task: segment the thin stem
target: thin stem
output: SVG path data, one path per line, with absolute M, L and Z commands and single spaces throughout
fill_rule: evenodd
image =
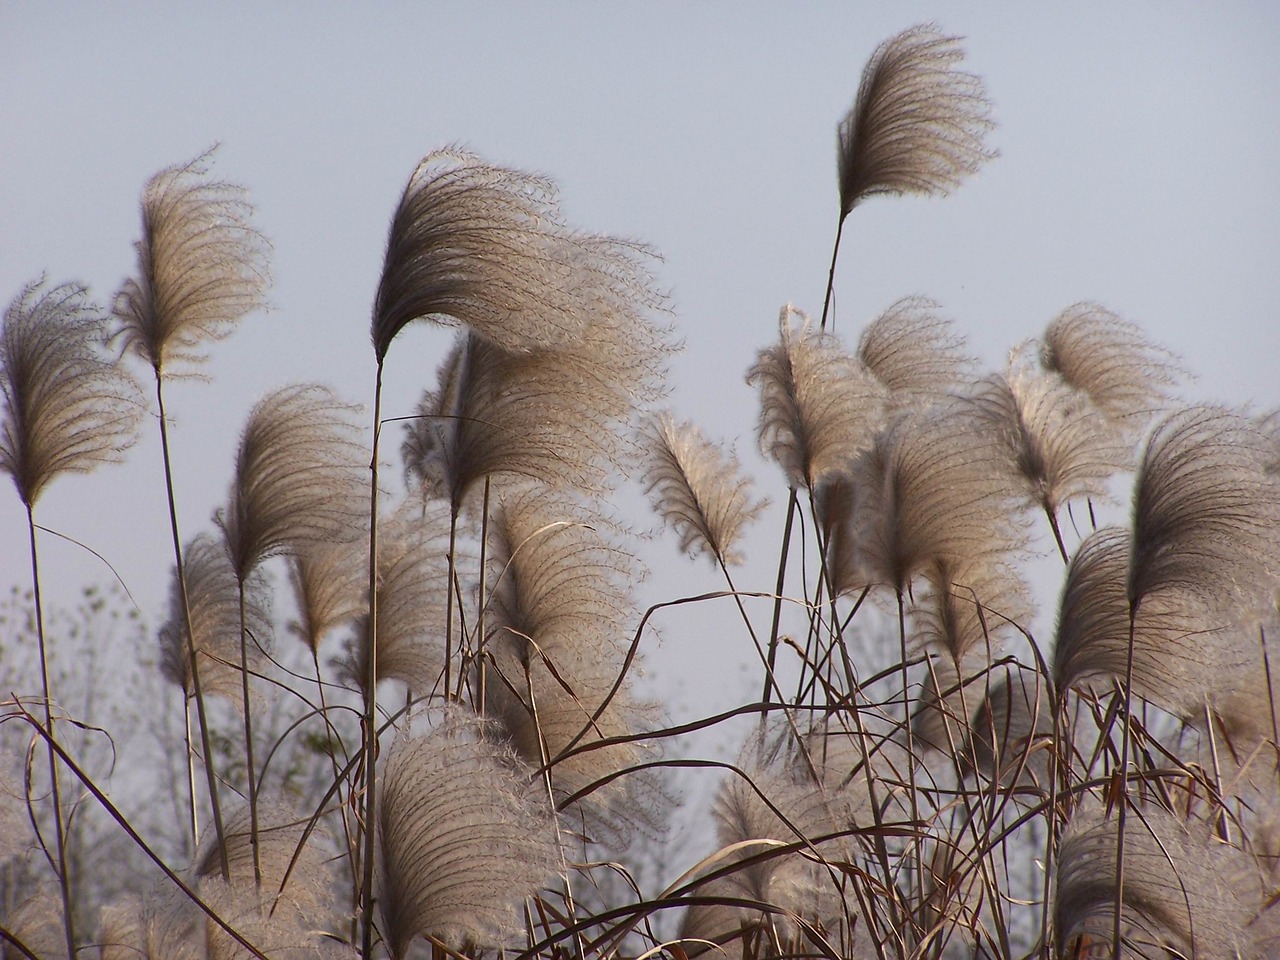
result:
M 369 602 L 368 627 L 368 651 L 365 682 L 365 706 L 363 720 L 363 762 L 364 770 L 363 851 L 361 899 L 362 942 L 361 949 L 362 960 L 372 960 L 373 938 L 373 875 L 374 871 L 376 796 L 376 759 L 378 740 L 376 720 L 377 648 L 377 606 L 379 454 L 381 398 L 384 360 L 379 356 L 377 363 L 373 419 L 372 453 L 370 464 L 370 533 L 368 590 Z
M 1121 753 L 1118 770 L 1119 793 L 1118 828 L 1116 854 L 1115 895 L 1113 926 L 1113 960 L 1121 960 L 1121 927 L 1124 879 L 1125 833 L 1128 804 L 1128 769 L 1130 738 L 1130 722 L 1135 632 L 1135 624 L 1140 600 L 1133 600 L 1130 604 L 1126 671 L 1123 692 L 1123 708 L 1121 718 Z
M 843 214 L 838 223 L 832 254 L 820 325 L 820 330 L 826 330 L 829 310 L 833 300 L 834 280 L 838 254 L 844 223 L 846 218 Z M 832 328 L 834 331 L 834 319 L 832 319 Z
M 770 691 L 773 681 L 778 643 L 785 577 L 794 517 L 797 507 L 797 496 L 796 491 L 793 487 L 790 492 L 782 542 L 776 586 L 774 596 L 774 607 L 765 667 L 766 675 L 761 700 L 766 706 L 770 701 Z M 762 724 L 766 715 L 762 714 Z
M 484 655 L 486 643 L 484 623 L 488 599 L 486 595 L 487 575 L 486 569 L 488 530 L 490 508 L 491 486 L 490 477 L 486 474 L 484 488 L 480 540 L 479 579 L 475 653 L 477 674 L 476 713 L 483 716 L 485 712 L 487 693 L 487 663 Z
M 182 609 L 192 690 L 197 709 L 197 719 L 200 730 L 202 754 L 211 806 L 221 870 L 224 881 L 229 881 L 230 875 L 216 773 L 211 761 L 212 752 L 188 596 L 179 530 L 171 464 L 171 457 L 160 369 L 156 367 L 156 390 L 163 463 L 180 604 Z M 198 837 L 193 836 L 193 842 L 198 848 Z
M 238 577 L 238 605 L 240 636 L 240 663 L 242 675 L 243 723 L 245 734 L 246 767 L 250 820 L 250 843 L 253 855 L 255 887 L 261 886 L 257 797 L 250 700 L 249 667 L 247 651 L 248 634 L 246 620 L 245 580 Z
M 54 746 L 56 739 L 52 709 L 52 699 L 44 625 L 35 524 L 32 504 L 26 503 L 29 533 L 30 557 L 34 609 L 41 674 L 44 716 L 44 726 L 54 814 L 58 876 L 62 900 L 68 957 L 74 959 L 76 955 L 72 902 L 66 845 L 66 828 L 64 823 L 57 765 Z

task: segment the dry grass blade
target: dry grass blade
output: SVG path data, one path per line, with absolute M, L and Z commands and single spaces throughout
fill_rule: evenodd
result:
M 256 404 L 241 437 L 229 505 L 214 518 L 224 534 L 228 553 L 238 576 L 244 579 L 262 559 L 314 542 L 354 540 L 366 530 L 367 485 L 360 458 L 368 455 L 357 438 L 359 431 L 350 419 L 352 408 L 339 402 L 327 389 L 314 385 L 296 385 L 280 389 Z
M 618 303 L 655 302 L 647 270 L 648 252 L 632 243 L 575 232 L 564 223 L 553 184 L 543 178 L 490 164 L 468 153 L 448 148 L 426 156 L 408 182 L 392 222 L 372 323 L 372 341 L 380 361 L 394 338 L 408 324 L 418 319 L 464 325 L 502 348 L 519 351 L 565 343 L 579 338 L 597 313 Z
M 227 337 L 245 315 L 264 306 L 269 279 L 267 261 L 268 243 L 250 222 L 252 208 L 242 187 L 207 178 L 210 151 L 190 162 L 161 170 L 148 181 L 142 196 L 142 239 L 137 242 L 138 274 L 124 282 L 113 307 L 126 345 L 160 372 L 174 363 L 197 364 L 205 358 L 199 349 L 202 342 Z
M 1250 925 L 1262 907 L 1263 895 L 1256 868 L 1246 854 L 1216 839 L 1205 823 L 1183 823 L 1162 809 L 1147 807 L 1136 812 L 1125 825 L 1125 881 L 1121 911 L 1122 956 L 1160 958 L 1173 955 L 1208 960 L 1233 960 L 1260 955 Z M 1055 912 L 1063 958 L 1075 955 L 1071 951 L 1107 944 L 1097 955 L 1110 956 L 1115 905 L 1116 825 L 1095 808 L 1084 808 L 1075 815 L 1062 840 L 1058 870 L 1058 895 Z
M 854 105 L 838 127 L 838 177 L 842 220 L 859 203 L 872 196 L 910 194 L 947 195 L 995 154 L 984 145 L 984 137 L 991 128 L 990 105 L 980 78 L 957 68 L 964 55 L 957 37 L 944 36 L 931 23 L 912 27 L 879 45 L 865 67 Z
M 1046 370 L 1056 373 L 1070 386 L 1088 395 L 1093 404 L 1121 427 L 1127 440 L 1141 432 L 1152 415 L 1168 403 L 1172 390 L 1185 375 L 1172 354 L 1148 340 L 1137 326 L 1096 303 L 1082 302 L 1067 308 L 1046 327 L 1040 350 L 1040 362 Z
M 682 550 L 691 555 L 706 553 L 726 565 L 738 563 L 743 559 L 735 547 L 744 527 L 757 517 L 768 501 L 752 502 L 750 479 L 741 475 L 737 457 L 726 457 L 690 423 L 677 423 L 668 414 L 650 421 L 646 434 L 650 461 L 646 476 L 647 491 L 667 524 L 680 536 Z
M 379 897 L 386 942 L 392 958 L 404 957 L 415 937 L 428 935 L 451 944 L 501 945 L 513 938 L 522 899 L 533 895 L 559 871 L 560 859 L 556 828 L 539 785 L 520 771 L 510 753 L 483 738 L 474 718 L 450 713 L 432 733 L 396 743 L 385 763 L 379 800 L 379 835 L 382 867 Z
M 781 310 L 779 343 L 762 351 L 748 375 L 748 382 L 759 387 L 761 398 L 759 433 L 761 449 L 782 467 L 791 486 L 814 488 L 827 477 L 844 470 L 871 441 L 883 415 L 884 392 L 855 359 L 846 354 L 836 337 L 811 330 L 807 318 L 789 305 Z M 799 316 L 799 326 L 793 324 L 792 315 Z
M 202 693 L 222 695 L 238 703 L 242 696 L 242 679 L 239 667 L 241 627 L 239 609 L 239 581 L 222 545 L 210 536 L 203 535 L 190 542 L 184 552 L 187 597 Z M 175 570 L 171 591 L 169 617 L 158 633 L 161 669 L 166 678 L 179 686 L 188 698 L 193 695 L 190 660 L 186 636 L 185 619 Z M 272 634 L 267 584 L 260 576 L 251 576 L 245 583 L 246 629 L 256 642 L 249 644 L 250 669 L 254 669 L 260 651 Z
M 32 507 L 50 481 L 63 471 L 87 473 L 104 462 L 116 462 L 133 442 L 142 407 L 137 386 L 120 365 L 102 353 L 105 321 L 82 285 L 66 283 L 45 290 L 42 281 L 27 286 L 8 306 L 0 338 L 0 468 L 11 476 L 24 504 Z
M 898 408 L 932 400 L 973 379 L 974 360 L 966 354 L 964 338 L 955 332 L 953 323 L 938 314 L 939 304 L 927 298 L 912 296 L 899 300 L 865 328 L 859 339 L 857 357 L 877 380 L 887 389 L 891 406 Z

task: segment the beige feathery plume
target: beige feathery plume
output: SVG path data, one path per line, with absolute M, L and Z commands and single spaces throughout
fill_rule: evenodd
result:
M 746 380 L 760 389 L 761 399 L 759 434 L 761 449 L 782 467 L 791 486 L 814 489 L 826 478 L 847 468 L 860 451 L 870 444 L 883 416 L 884 392 L 855 359 L 845 353 L 837 337 L 812 330 L 805 315 L 788 304 L 780 311 L 780 342 L 761 351 Z
M 357 539 L 349 542 L 311 542 L 302 544 L 288 556 L 288 574 L 297 610 L 297 619 L 288 623 L 288 630 L 302 641 L 314 655 L 318 652 L 321 642 L 336 629 L 349 623 L 367 609 L 367 539 Z
M 579 338 L 562 345 L 515 353 L 504 350 L 474 334 L 464 334 L 440 371 L 440 387 L 425 396 L 403 447 L 407 475 L 418 480 L 429 495 L 447 497 L 456 509 L 477 480 L 497 474 L 514 475 L 561 487 L 600 492 L 610 484 L 610 473 L 631 454 L 625 433 L 664 393 L 665 334 L 637 311 L 621 303 L 605 304 Z
M 983 561 L 961 561 L 940 557 L 920 571 L 929 588 L 919 593 L 910 608 L 913 642 L 927 649 L 944 651 L 955 664 L 961 662 L 972 652 L 981 651 L 984 659 L 1002 646 L 1009 637 L 1020 634 L 1021 624 L 1029 623 L 1033 610 L 1029 587 L 1015 567 L 998 559 Z
M 239 668 L 240 648 L 239 581 L 222 545 L 211 536 L 201 535 L 185 546 L 184 557 L 187 596 L 203 694 L 222 695 L 239 703 L 242 696 L 242 676 Z M 169 617 L 158 633 L 161 669 L 164 676 L 181 688 L 185 696 L 192 697 L 191 664 L 187 643 L 184 614 L 175 571 L 171 589 Z M 271 636 L 271 620 L 267 583 L 260 575 L 251 575 L 245 582 L 246 629 L 255 642 L 248 644 L 250 669 L 254 669 Z
M 640 577 L 636 561 L 606 538 L 607 521 L 571 501 L 532 487 L 506 492 L 490 524 L 492 593 L 486 622 L 492 666 L 487 678 L 487 708 L 522 758 L 536 767 L 551 763 L 549 778 L 557 798 L 568 796 L 642 759 L 646 749 L 634 741 L 591 749 L 598 740 L 635 735 L 646 710 L 636 699 L 625 672 L 634 614 L 628 587 Z M 641 796 L 652 785 L 629 776 L 591 794 L 581 805 L 591 816 L 593 830 L 622 834 L 647 823 L 653 798 Z
M 103 463 L 117 461 L 134 441 L 142 406 L 137 385 L 121 366 L 102 352 L 105 321 L 81 285 L 68 283 L 45 289 L 41 281 L 28 285 L 7 307 L 0 336 L 0 470 L 10 475 L 24 504 L 32 507 L 50 482 L 61 472 L 88 472 Z
M 865 66 L 855 103 L 838 127 L 839 188 L 842 220 L 859 203 L 871 196 L 908 194 L 947 195 L 995 154 L 982 141 L 993 125 L 983 83 L 978 76 L 956 69 L 964 55 L 957 37 L 943 36 L 932 23 L 917 25 L 880 44 Z
M 979 565 L 1000 565 L 1026 548 L 1012 503 L 1012 489 L 990 438 L 973 428 L 973 413 L 968 403 L 958 399 L 898 416 L 859 461 L 853 479 L 854 488 L 862 491 L 849 522 L 835 531 L 835 540 L 849 536 L 851 545 L 832 544 L 832 557 L 837 586 L 842 592 L 878 583 L 905 594 L 912 579 L 937 564 L 949 571 L 972 571 Z
M 1270 720 L 1257 714 L 1258 701 L 1266 701 L 1265 676 L 1255 633 L 1186 590 L 1170 589 L 1149 592 L 1137 609 L 1133 625 L 1133 692 L 1194 726 L 1203 727 L 1206 705 L 1217 715 L 1229 733 L 1255 737 L 1270 735 Z M 1053 663 L 1055 682 L 1059 690 L 1076 689 L 1103 696 L 1127 675 L 1130 606 L 1125 588 L 1131 553 L 1131 538 L 1127 530 L 1108 526 L 1088 536 L 1069 564 L 1060 604 Z
M 999 438 L 1013 474 L 1018 479 L 1027 502 L 1053 516 L 1061 505 L 1072 498 L 1108 499 L 1108 483 L 1117 472 L 1132 467 L 1133 453 L 1109 420 L 1082 392 L 1071 388 L 1056 374 L 1036 374 L 1024 366 L 1012 365 L 1004 376 L 993 374 L 979 381 L 971 393 L 977 415 Z
M 1265 901 L 1258 870 L 1248 854 L 1219 840 L 1207 824 L 1196 821 L 1185 822 L 1162 809 L 1147 805 L 1135 811 L 1125 824 L 1125 869 L 1121 917 L 1122 957 L 1193 957 L 1199 960 L 1227 960 L 1263 956 L 1257 937 L 1263 929 L 1252 926 Z M 1079 809 L 1063 835 L 1058 861 L 1058 893 L 1054 910 L 1062 957 L 1112 955 L 1116 897 L 1117 826 L 1095 803 Z
M 33 891 L 16 891 L 16 903 L 0 903 L 0 926 L 23 943 L 32 955 L 43 960 L 68 960 L 68 948 L 64 928 L 61 897 L 57 890 L 40 887 Z M 11 947 L 7 940 L 0 939 L 0 960 L 18 960 L 25 955 Z
M 910 296 L 897 301 L 865 328 L 859 339 L 857 357 L 871 374 L 887 389 L 889 405 L 898 409 L 935 399 L 973 379 L 974 359 L 965 353 L 965 339 L 955 331 L 953 322 L 941 316 L 936 302 L 924 297 Z
M 726 565 L 740 563 L 743 559 L 736 546 L 744 528 L 754 520 L 768 501 L 752 501 L 750 479 L 741 475 L 736 456 L 727 457 L 691 423 L 678 423 L 667 413 L 649 422 L 645 435 L 649 456 L 649 465 L 646 474 L 647 491 L 664 520 L 680 537 L 682 550 L 692 556 L 705 553 Z
M 255 841 L 249 809 L 242 809 L 227 819 L 225 848 L 230 877 L 222 879 L 220 854 L 213 843 L 207 844 L 197 859 L 195 871 L 202 896 L 217 895 L 225 904 L 240 912 L 274 914 L 284 927 L 315 930 L 326 922 L 340 923 L 334 895 L 333 852 L 325 847 L 321 832 L 312 832 L 300 851 L 298 846 L 307 825 L 307 816 L 297 814 L 281 802 L 261 803 Z M 261 884 L 255 891 L 255 846 Z
M 264 306 L 268 283 L 267 242 L 250 221 L 252 210 L 242 187 L 208 178 L 208 163 L 212 150 L 191 162 L 163 169 L 149 180 L 142 195 L 142 239 L 137 242 L 138 274 L 126 280 L 116 298 L 114 309 L 125 345 L 158 371 L 169 372 L 172 363 L 196 365 L 206 358 L 199 350 L 202 342 L 227 337 L 244 316 Z
M 426 697 L 434 691 L 443 672 L 447 592 L 449 510 L 440 506 L 410 520 L 406 513 L 383 522 L 378 558 L 377 585 L 377 680 L 396 679 L 404 682 L 416 697 Z M 363 615 L 358 618 L 341 667 L 344 677 L 363 691 L 368 676 L 368 611 L 366 586 Z M 455 554 L 455 567 L 463 566 L 467 557 Z M 471 574 L 460 574 L 465 581 Z
M 372 340 L 380 362 L 401 330 L 417 319 L 465 326 L 503 349 L 523 351 L 577 340 L 599 312 L 621 304 L 656 305 L 647 265 L 651 255 L 642 247 L 615 239 L 578 233 L 567 226 L 561 214 L 554 184 L 543 178 L 490 164 L 467 152 L 449 148 L 426 155 L 408 182 L 392 222 L 372 322 Z
M 1174 355 L 1148 340 L 1137 326 L 1096 303 L 1082 302 L 1067 308 L 1046 327 L 1040 347 L 1040 362 L 1045 369 L 1061 376 L 1067 385 L 1088 395 L 1093 404 L 1121 428 L 1126 439 L 1133 440 L 1141 433 L 1152 416 L 1170 401 L 1172 389 L 1186 376 Z
M 1208 606 L 1229 611 L 1249 610 L 1267 603 L 1280 571 L 1280 477 L 1270 470 L 1274 441 L 1256 419 L 1219 407 L 1199 405 L 1165 417 L 1149 438 L 1138 469 L 1133 506 L 1133 541 L 1127 586 L 1129 602 L 1136 605 L 1158 591 L 1175 590 L 1192 594 Z
M 482 947 L 507 945 L 518 928 L 520 907 L 560 870 L 560 855 L 556 826 L 541 785 L 522 770 L 511 753 L 487 739 L 474 717 L 451 711 L 429 735 L 400 740 L 389 752 L 380 783 L 378 827 L 381 869 L 379 898 L 385 942 L 393 959 L 405 957 L 414 939 L 426 935 L 454 946 L 469 943 Z
M 171 888 L 166 890 L 153 890 L 138 896 L 128 896 L 102 908 L 99 913 L 99 929 L 98 940 L 101 946 L 101 960 L 207 960 L 205 916 L 193 902 L 179 892 Z
M 255 405 L 241 437 L 228 507 L 217 512 L 215 520 L 224 533 L 226 548 L 238 576 L 245 577 L 265 558 L 288 551 L 308 542 L 354 540 L 367 529 L 364 517 L 367 506 L 367 461 L 362 469 L 361 458 L 367 456 L 351 418 L 353 408 L 339 402 L 327 389 L 316 385 L 294 385 L 277 390 Z

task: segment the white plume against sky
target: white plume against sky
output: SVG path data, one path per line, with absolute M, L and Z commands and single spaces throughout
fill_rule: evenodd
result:
M 565 211 L 575 226 L 647 241 L 664 255 L 658 282 L 671 293 L 675 327 L 686 348 L 672 366 L 675 415 L 696 420 L 708 435 L 733 442 L 774 503 L 754 532 L 757 557 L 737 579 L 740 589 L 771 589 L 785 490 L 779 470 L 754 456 L 757 398 L 743 380 L 758 350 L 774 340 L 782 303 L 819 313 L 837 213 L 835 127 L 853 100 L 864 61 L 880 41 L 924 19 L 965 37 L 966 68 L 984 76 L 998 126 L 990 140 L 1002 155 L 947 200 L 869 200 L 847 222 L 834 307 L 836 330 L 850 337 L 897 298 L 918 293 L 939 301 L 989 368 L 1074 301 L 1096 300 L 1137 323 L 1199 375 L 1190 396 L 1262 408 L 1280 406 L 1280 8 L 1265 3 L 841 4 L 337 4 L 5 4 L 0 11 L 0 291 L 6 304 L 32 279 L 83 280 L 104 305 L 133 269 L 140 189 L 151 174 L 218 144 L 214 174 L 247 187 L 273 251 L 272 307 L 212 349 L 211 382 L 182 381 L 169 397 L 183 536 L 208 530 L 230 482 L 235 439 L 253 402 L 285 382 L 323 381 L 351 402 L 371 402 L 374 366 L 368 323 L 390 217 L 406 179 L 427 150 L 458 142 L 491 161 L 547 174 L 560 184 Z M 37 520 L 93 547 L 113 563 L 153 624 L 163 617 L 171 560 L 158 442 L 151 421 L 126 465 L 57 480 L 39 505 Z M 384 415 L 408 416 L 448 350 L 448 334 L 415 328 L 389 354 Z M 663 650 L 648 657 L 651 675 L 681 677 L 710 655 L 748 658 L 747 640 L 724 607 L 725 637 L 668 619 Z M 644 549 L 655 575 L 643 591 L 647 603 L 720 586 L 710 568 L 684 559 L 668 533 Z M 54 601 L 111 574 L 81 549 L 45 536 L 42 559 Z M 26 521 L 16 494 L 0 495 L 0 585 L 27 583 Z M 398 449 L 399 429 L 387 428 L 388 452 Z

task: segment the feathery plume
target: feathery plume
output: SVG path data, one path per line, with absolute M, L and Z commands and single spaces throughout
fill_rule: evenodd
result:
M 815 488 L 825 478 L 846 468 L 861 450 L 869 444 L 883 414 L 884 392 L 854 359 L 845 354 L 835 336 L 810 330 L 808 318 L 789 304 L 782 309 L 779 320 L 780 338 L 777 344 L 761 351 L 746 380 L 761 392 L 759 435 L 761 449 L 782 467 L 792 487 Z M 800 320 L 798 327 L 792 322 L 793 314 Z
M 1256 420 L 1223 408 L 1202 406 L 1179 411 L 1163 419 L 1149 438 L 1140 463 L 1133 503 L 1133 544 L 1127 586 L 1129 603 L 1136 605 L 1156 591 L 1173 590 L 1190 593 L 1211 608 L 1230 610 L 1264 604 L 1280 570 L 1280 478 L 1268 471 L 1273 442 Z
M 925 566 L 921 573 L 928 583 L 928 590 L 916 598 L 911 607 L 913 634 L 916 643 L 924 648 L 945 651 L 953 662 L 959 663 L 972 651 L 982 651 L 984 658 L 1001 646 L 1010 635 L 1018 632 L 1017 624 L 1028 622 L 1033 611 L 1029 587 L 1013 566 L 997 559 L 985 562 L 957 561 L 942 557 Z
M 638 761 L 644 751 L 640 744 L 626 742 L 560 757 L 572 744 L 577 751 L 603 739 L 632 735 L 643 712 L 623 674 L 633 612 L 626 585 L 638 579 L 637 563 L 600 533 L 606 522 L 573 503 L 532 487 L 506 492 L 490 525 L 492 584 L 488 633 L 493 666 L 487 681 L 487 707 L 522 759 L 538 767 L 551 762 L 549 777 L 556 796 L 566 796 Z M 585 802 L 596 828 L 624 833 L 651 814 L 634 790 L 645 789 L 638 778 L 628 777 L 590 795 Z
M 985 777 L 1007 781 L 1022 767 L 1021 783 L 1031 782 L 1047 789 L 1049 782 L 1048 752 L 1040 747 L 1050 742 L 1054 734 L 1051 693 L 1042 676 L 1022 665 L 1010 664 L 992 681 L 973 718 L 971 748 L 979 772 Z
M 1117 424 L 1126 439 L 1135 439 L 1155 412 L 1168 403 L 1172 390 L 1185 375 L 1173 354 L 1148 340 L 1137 326 L 1096 303 L 1082 302 L 1069 307 L 1051 322 L 1044 333 L 1040 349 L 1040 361 L 1045 370 L 1058 374 L 1070 386 L 1088 395 L 1093 404 Z
M 205 694 L 218 694 L 239 703 L 242 696 L 242 679 L 239 667 L 240 648 L 239 581 L 222 545 L 210 536 L 202 534 L 189 543 L 184 552 L 187 598 L 202 690 Z M 171 589 L 169 618 L 159 631 L 160 665 L 165 677 L 180 687 L 187 698 L 193 695 L 191 669 L 182 604 L 175 570 Z M 271 635 L 271 620 L 266 580 L 253 574 L 245 583 L 246 630 L 256 641 L 249 646 L 251 670 Z
M 327 915 L 334 906 L 331 887 L 330 852 L 321 848 L 321 834 L 312 832 L 299 854 L 298 845 L 307 823 L 307 817 L 294 815 L 284 804 L 276 802 L 261 805 L 256 838 L 252 831 L 249 809 L 242 809 L 227 820 L 224 845 L 230 874 L 225 882 L 221 876 L 221 857 L 210 843 L 198 858 L 195 873 L 201 880 L 202 893 L 224 882 L 231 900 L 243 899 L 255 886 L 255 845 L 260 869 L 262 904 L 254 897 L 254 904 L 314 926 L 318 919 Z
M 1003 450 L 1027 502 L 1055 517 L 1061 504 L 1073 498 L 1107 499 L 1110 477 L 1132 465 L 1132 451 L 1105 416 L 1089 400 L 1087 395 L 1071 388 L 1056 375 L 1036 375 L 1029 370 L 1013 365 L 1005 375 L 991 375 L 978 382 L 970 394 L 978 419 L 999 438 Z
M 140 896 L 129 896 L 102 908 L 99 915 L 99 940 L 102 952 L 100 960 L 208 960 L 205 949 L 205 915 L 187 898 L 176 891 L 150 891 Z
M 736 456 L 726 457 L 690 423 L 678 423 L 667 413 L 649 422 L 645 435 L 650 461 L 646 475 L 647 491 L 665 521 L 681 537 L 681 550 L 691 555 L 706 553 L 726 565 L 740 563 L 743 559 L 735 547 L 744 527 L 754 521 L 768 501 L 752 502 L 750 479 L 741 475 Z
M 307 384 L 284 387 L 260 401 L 252 411 L 241 438 L 229 504 L 214 517 L 224 534 L 227 550 L 238 576 L 244 578 L 264 559 L 308 542 L 353 540 L 365 529 L 364 512 L 367 486 L 359 461 L 364 449 L 357 439 L 358 429 L 349 419 L 352 408 L 340 403 L 326 388 Z
M 933 564 L 943 564 L 946 571 L 974 570 L 976 564 L 1000 564 L 1024 549 L 1022 533 L 1011 508 L 1011 489 L 990 437 L 974 430 L 971 408 L 964 401 L 957 399 L 898 416 L 857 464 L 852 487 L 862 490 L 850 521 L 835 531 L 832 553 L 837 586 L 843 592 L 877 582 L 904 593 L 912 579 Z M 851 544 L 843 547 L 838 540 L 851 537 Z
M 957 37 L 943 36 L 933 24 L 919 24 L 880 44 L 865 66 L 855 103 L 840 124 L 838 132 L 838 169 L 841 219 L 869 196 L 915 194 L 946 196 L 996 154 L 984 145 L 985 134 L 994 126 L 983 84 L 979 76 L 956 69 L 964 55 Z
M 315 656 L 324 638 L 337 628 L 351 621 L 367 608 L 367 542 L 358 539 L 348 542 L 306 542 L 288 555 L 288 575 L 299 617 L 288 625 L 289 632 L 298 637 Z
M 123 451 L 133 443 L 142 406 L 137 385 L 119 364 L 102 354 L 105 321 L 80 284 L 66 283 L 45 290 L 43 280 L 28 285 L 7 307 L 0 338 L 0 469 L 10 475 L 24 504 L 32 507 L 50 481 L 63 471 L 87 473 L 100 464 L 121 460 Z
M 5 915 L 0 915 L 0 924 L 27 947 L 33 955 L 41 960 L 68 960 L 68 948 L 65 936 L 61 896 L 55 891 L 38 888 L 10 907 Z M 0 960 L 17 960 L 24 955 L 11 948 L 6 940 L 0 940 Z M 23 897 L 20 889 L 17 896 Z
M 464 334 L 440 371 L 440 388 L 425 395 L 403 449 L 407 476 L 416 477 L 430 496 L 447 496 L 457 509 L 472 486 L 483 477 L 505 473 L 561 487 L 600 492 L 608 486 L 610 471 L 625 460 L 628 446 L 621 433 L 663 395 L 663 356 L 668 352 L 663 333 L 635 310 L 616 305 L 597 314 L 579 339 L 560 346 L 512 354 L 473 334 Z
M 410 523 L 404 514 L 382 523 L 383 535 L 379 546 L 377 580 L 377 678 L 402 680 L 416 697 L 427 697 L 436 687 L 444 670 L 444 645 L 447 592 L 448 511 L 439 507 Z M 369 639 L 366 595 L 364 615 L 358 617 L 341 672 L 363 692 L 368 672 Z
M 445 149 L 427 155 L 409 179 L 392 222 L 372 322 L 372 341 L 380 362 L 401 330 L 416 319 L 463 325 L 504 350 L 523 351 L 578 340 L 597 314 L 627 303 L 656 304 L 647 267 L 649 255 L 642 247 L 615 239 L 574 232 L 563 222 L 554 185 L 544 178 L 492 165 L 464 151 Z
M 780 912 L 772 916 L 773 925 L 784 944 L 800 934 L 793 917 L 814 923 L 835 922 L 843 912 L 839 898 L 821 864 L 814 861 L 811 850 L 760 857 L 774 848 L 838 832 L 842 828 L 819 787 L 807 778 L 796 780 L 786 770 L 752 766 L 746 772 L 746 779 L 733 775 L 721 785 L 714 809 L 717 839 L 722 851 L 733 850 L 713 866 L 717 870 L 740 862 L 742 867 L 703 884 L 693 892 L 695 896 L 745 900 L 773 907 Z M 682 926 L 681 938 L 724 943 L 771 919 L 763 910 L 719 904 L 712 905 L 691 904 Z M 831 853 L 843 843 L 826 840 L 814 849 Z M 842 852 L 833 855 L 842 862 L 848 855 Z
M 483 946 L 505 944 L 517 926 L 517 913 L 523 898 L 531 896 L 559 870 L 560 858 L 555 823 L 538 785 L 521 772 L 511 754 L 485 738 L 475 719 L 451 711 L 430 734 L 397 742 L 386 761 L 381 782 L 378 819 L 381 860 L 381 891 L 378 898 L 384 921 L 384 933 L 392 958 L 404 957 L 413 939 L 426 935 L 454 945 L 467 941 Z
M 973 359 L 965 354 L 965 339 L 954 331 L 954 323 L 938 314 L 939 304 L 925 297 L 911 296 L 897 301 L 865 328 L 859 339 L 857 357 L 866 368 L 888 391 L 888 402 L 892 408 L 899 409 L 936 398 L 972 379 Z
M 1173 955 L 1201 960 L 1234 960 L 1239 957 L 1259 956 L 1250 925 L 1263 903 L 1262 889 L 1246 854 L 1217 840 L 1205 823 L 1183 823 L 1162 809 L 1146 806 L 1135 812 L 1125 825 L 1125 878 L 1121 911 L 1122 956 L 1149 957 Z M 1112 943 L 1115 914 L 1117 827 L 1096 808 L 1088 805 L 1076 812 L 1062 839 L 1058 863 L 1058 894 L 1055 911 L 1063 957 L 1093 955 L 1087 947 Z
M 266 259 L 269 243 L 250 222 L 252 210 L 243 187 L 207 178 L 211 150 L 188 163 L 163 169 L 149 180 L 142 194 L 142 239 L 137 242 L 138 276 L 126 280 L 116 297 L 114 310 L 126 348 L 133 351 L 160 373 L 174 363 L 197 365 L 206 358 L 199 350 L 203 341 L 226 338 L 245 315 L 264 306 L 269 274 Z
M 1264 732 L 1247 698 L 1241 698 L 1241 686 L 1253 688 L 1264 678 L 1255 637 L 1189 591 L 1169 589 L 1148 593 L 1136 611 L 1133 624 L 1133 692 L 1195 726 L 1203 726 L 1206 704 L 1217 713 L 1229 731 L 1269 733 L 1269 719 Z M 1061 598 L 1053 663 L 1055 682 L 1059 690 L 1076 689 L 1102 695 L 1127 674 L 1130 606 L 1125 586 L 1131 552 L 1130 534 L 1125 530 L 1108 526 L 1088 536 L 1071 559 Z

